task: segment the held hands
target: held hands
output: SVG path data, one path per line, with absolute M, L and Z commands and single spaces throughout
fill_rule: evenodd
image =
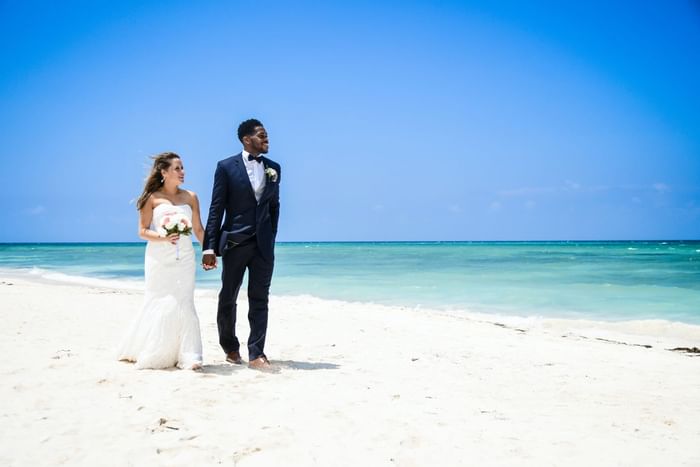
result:
M 208 270 L 215 269 L 217 266 L 217 262 L 216 255 L 214 254 L 204 254 L 202 258 L 202 265 L 204 270 Z

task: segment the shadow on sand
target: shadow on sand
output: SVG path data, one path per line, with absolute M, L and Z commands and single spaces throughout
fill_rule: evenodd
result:
M 220 375 L 227 376 L 241 370 L 248 369 L 247 364 L 241 365 L 235 365 L 227 363 L 204 365 L 200 373 L 205 374 L 216 375 Z
M 340 365 L 335 364 L 331 363 L 317 362 L 302 362 L 290 360 L 281 360 L 279 361 L 272 361 L 273 366 L 277 366 L 281 368 L 289 369 L 302 370 L 328 370 L 339 369 Z
M 272 360 L 272 368 L 269 372 L 276 373 L 283 369 L 304 370 L 330 370 L 339 369 L 340 365 L 330 363 L 318 362 L 304 362 L 289 360 Z M 247 363 L 240 365 L 234 365 L 225 363 L 220 364 L 204 365 L 199 373 L 206 375 L 216 375 L 229 376 L 236 372 L 248 369 Z

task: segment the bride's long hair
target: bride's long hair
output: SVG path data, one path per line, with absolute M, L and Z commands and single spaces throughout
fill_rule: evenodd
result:
M 162 170 L 166 170 L 170 168 L 173 159 L 178 159 L 181 157 L 177 154 L 172 152 L 165 152 L 152 157 L 154 161 L 150 173 L 146 179 L 143 191 L 137 201 L 136 206 L 139 211 L 145 206 L 146 202 L 151 195 L 163 186 Z

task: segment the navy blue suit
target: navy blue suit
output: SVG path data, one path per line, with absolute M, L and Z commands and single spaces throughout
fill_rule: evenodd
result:
M 240 153 L 218 162 L 215 174 L 210 208 L 205 233 L 203 250 L 213 249 L 217 256 L 221 256 L 223 265 L 222 276 L 222 286 L 219 296 L 217 318 L 220 344 L 226 353 L 239 349 L 240 345 L 235 333 L 236 313 L 236 300 L 246 268 L 249 274 L 248 289 L 250 335 L 248 341 L 249 361 L 263 356 L 267 325 L 269 291 L 274 263 L 274 247 L 279 217 L 279 183 L 281 179 L 281 165 L 265 157 L 260 156 L 266 169 L 271 168 L 277 172 L 276 181 L 266 175 L 266 184 L 259 203 L 256 199 Z

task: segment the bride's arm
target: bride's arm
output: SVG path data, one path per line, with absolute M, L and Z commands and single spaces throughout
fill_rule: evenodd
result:
M 204 230 L 203 226 L 201 222 L 199 201 L 197 196 L 195 192 L 190 191 L 192 198 L 192 208 L 193 214 L 192 219 L 193 227 L 193 231 L 200 244 L 203 244 L 204 240 Z
M 167 241 L 167 237 L 162 237 L 156 232 L 150 229 L 153 215 L 153 198 L 149 197 L 145 204 L 139 212 L 139 237 L 148 241 Z

